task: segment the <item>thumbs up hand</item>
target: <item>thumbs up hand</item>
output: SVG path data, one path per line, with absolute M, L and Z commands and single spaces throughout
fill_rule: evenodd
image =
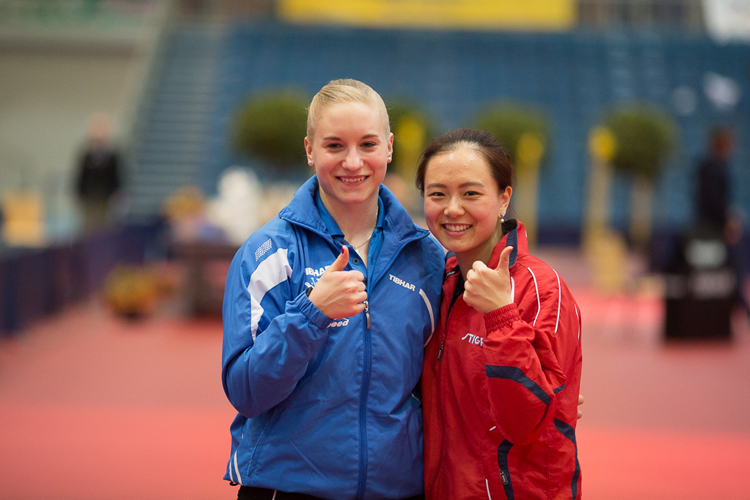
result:
M 318 309 L 331 319 L 351 317 L 363 311 L 365 307 L 363 303 L 367 298 L 366 288 L 364 282 L 364 275 L 358 271 L 344 271 L 349 259 L 349 252 L 347 246 L 342 246 L 342 251 L 333 263 L 323 274 L 308 297 Z
M 496 269 L 491 269 L 480 261 L 476 261 L 467 273 L 464 286 L 463 300 L 483 315 L 512 303 L 511 288 L 509 269 L 509 258 L 513 247 L 507 246 L 502 252 Z

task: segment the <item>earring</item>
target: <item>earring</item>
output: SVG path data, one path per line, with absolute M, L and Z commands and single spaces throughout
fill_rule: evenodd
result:
M 503 214 L 505 213 L 501 214 L 500 221 L 501 219 L 501 223 L 504 223 L 505 222 L 504 217 L 505 214 Z

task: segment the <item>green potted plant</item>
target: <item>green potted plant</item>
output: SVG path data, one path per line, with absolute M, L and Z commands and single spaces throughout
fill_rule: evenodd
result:
M 414 101 L 404 98 L 393 98 L 386 100 L 390 120 L 391 130 L 394 134 L 394 151 L 392 165 L 392 169 L 405 179 L 414 179 L 419 158 L 426 144 L 435 133 L 433 121 L 423 107 Z
M 546 156 L 550 139 L 550 127 L 548 118 L 540 108 L 529 104 L 513 102 L 497 102 L 487 106 L 473 121 L 472 127 L 491 133 L 505 148 L 513 161 L 516 173 L 518 195 L 513 195 L 513 207 L 526 227 L 530 245 L 536 244 L 537 228 L 537 196 L 540 168 Z
M 425 109 L 416 102 L 407 98 L 399 97 L 385 100 L 390 119 L 391 130 L 394 135 L 394 145 L 393 160 L 389 166 L 387 175 L 383 183 L 389 187 L 404 206 L 410 214 L 422 214 L 422 204 L 416 191 L 413 186 L 417 167 L 421 153 L 427 143 L 435 133 L 433 121 Z
M 309 100 L 302 93 L 292 90 L 287 89 L 275 91 L 264 91 L 250 95 L 240 107 L 235 117 L 233 128 L 233 143 L 236 150 L 258 159 L 277 172 L 283 174 L 292 174 L 305 172 L 307 167 L 303 142 L 306 133 L 307 107 Z
M 611 161 L 612 169 L 624 173 L 632 178 L 630 237 L 636 248 L 643 249 L 647 245 L 651 235 L 653 194 L 654 184 L 662 172 L 675 148 L 677 127 L 673 119 L 667 114 L 654 106 L 646 104 L 630 104 L 614 108 L 605 115 L 604 124 L 613 134 L 616 144 L 616 149 Z

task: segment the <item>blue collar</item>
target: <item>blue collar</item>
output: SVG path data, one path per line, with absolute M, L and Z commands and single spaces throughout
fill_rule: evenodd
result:
M 389 242 L 388 247 L 395 250 L 403 241 L 426 237 L 430 232 L 414 224 L 410 216 L 387 187 L 381 184 L 379 191 L 379 205 L 380 211 L 377 224 L 377 229 L 381 229 L 380 233 L 389 235 Z M 323 214 L 328 214 L 327 210 L 319 208 L 316 202 L 316 195 L 319 189 L 319 182 L 315 174 L 299 188 L 291 202 L 279 212 L 279 217 L 292 223 L 300 225 L 323 236 L 332 234 L 322 219 Z M 342 234 L 336 223 L 332 226 L 335 233 Z
M 329 234 L 335 238 L 344 236 L 337 223 L 327 210 L 322 201 L 318 188 L 315 192 L 314 197 L 315 204 L 321 218 Z M 380 196 L 378 196 L 378 216 L 376 225 L 376 229 L 383 229 L 385 218 L 385 211 L 383 202 Z

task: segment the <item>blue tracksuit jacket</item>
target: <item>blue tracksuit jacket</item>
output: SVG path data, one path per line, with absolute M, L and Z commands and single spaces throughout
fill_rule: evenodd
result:
M 316 206 L 317 179 L 315 175 L 300 188 L 290 204 L 246 241 L 234 258 L 227 277 L 223 310 L 224 332 L 222 375 L 225 393 L 239 413 L 231 425 L 232 447 L 225 479 L 245 485 L 305 493 L 324 498 L 341 499 L 377 499 L 409 497 L 423 492 L 422 420 L 420 403 L 413 394 L 421 373 L 424 346 L 434 329 L 442 281 L 444 257 L 442 248 L 425 230 L 418 227 L 386 187 L 379 188 L 381 213 L 375 235 L 377 255 L 365 270 L 370 320 L 369 329 L 365 312 L 350 318 L 328 318 L 309 301 L 304 290 L 315 283 L 340 252 L 342 236 L 330 234 Z M 350 247 L 350 267 L 356 255 Z

